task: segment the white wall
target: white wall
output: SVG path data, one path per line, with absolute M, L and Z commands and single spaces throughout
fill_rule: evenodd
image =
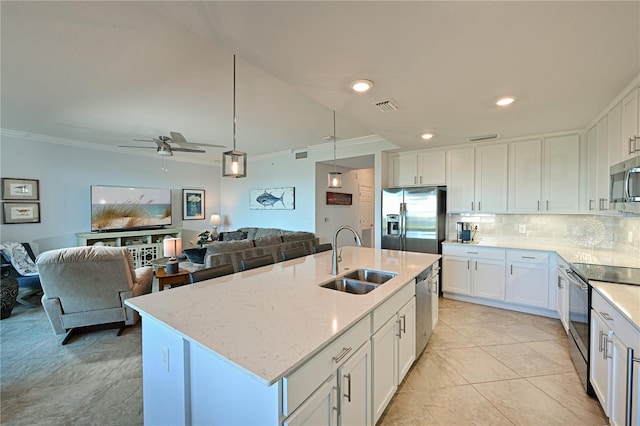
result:
M 296 160 L 294 154 L 288 151 L 255 158 L 248 154 L 247 178 L 229 179 L 221 178 L 220 191 L 221 191 L 220 204 L 221 214 L 228 215 L 230 224 L 227 229 L 252 226 L 269 227 L 316 232 L 316 162 L 332 160 L 333 156 L 333 144 L 325 144 L 321 146 L 315 146 L 308 151 L 308 158 Z M 394 144 L 376 137 L 338 143 L 337 158 L 347 158 L 373 154 L 375 172 L 373 180 L 374 192 L 376 196 L 375 213 L 378 221 L 380 212 L 379 196 L 381 189 L 382 151 L 397 148 Z M 254 189 L 295 186 L 296 210 L 249 210 L 249 191 Z
M 316 163 L 316 183 L 315 187 L 316 197 L 316 211 L 315 232 L 321 243 L 332 241 L 333 234 L 339 226 L 348 225 L 360 232 L 359 189 L 359 185 L 366 185 L 374 187 L 375 181 L 374 169 L 363 169 L 353 170 L 337 167 L 338 171 L 343 174 L 342 188 L 336 189 L 327 189 L 327 173 L 334 170 L 333 166 L 322 163 Z M 352 206 L 326 205 L 326 195 L 327 191 L 352 194 Z M 341 233 L 339 237 L 339 245 L 354 245 L 353 237 L 348 233 Z
M 40 179 L 41 224 L 0 224 L 0 240 L 5 241 L 32 241 L 36 243 L 40 252 L 52 249 L 77 245 L 75 233 L 90 232 L 90 185 L 113 185 L 168 188 L 172 188 L 172 205 L 173 227 L 191 229 L 195 234 L 211 227 L 207 220 L 182 221 L 182 188 L 205 189 L 205 217 L 219 212 L 220 167 L 181 162 L 170 159 L 166 161 L 168 171 L 163 173 L 161 158 L 89 149 L 3 135 L 0 141 L 0 175 L 4 177 Z M 188 239 L 183 245 L 189 246 Z M 183 236 L 189 238 L 188 233 Z

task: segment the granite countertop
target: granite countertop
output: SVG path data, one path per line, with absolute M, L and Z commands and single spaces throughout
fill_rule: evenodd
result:
M 426 268 L 439 259 L 439 255 L 355 247 L 343 247 L 340 274 L 363 267 L 398 273 L 395 277 L 368 294 L 355 295 L 322 288 L 318 284 L 331 280 L 332 252 L 325 252 L 165 291 L 127 299 L 124 303 L 139 312 L 144 318 L 159 321 L 186 339 L 207 348 L 247 372 L 266 385 L 271 385 L 298 367 L 400 289 Z
M 596 249 L 580 247 L 562 246 L 556 246 L 547 244 L 521 241 L 501 240 L 486 240 L 475 241 L 471 243 L 460 243 L 455 241 L 447 240 L 443 244 L 514 249 L 535 250 L 555 252 L 559 255 L 566 261 L 570 263 L 588 263 L 600 265 L 605 265 L 631 267 L 640 268 L 640 255 L 613 249 Z
M 604 297 L 610 301 L 615 308 L 640 332 L 640 286 L 617 284 L 595 281 L 589 281 L 590 286 L 600 293 Z

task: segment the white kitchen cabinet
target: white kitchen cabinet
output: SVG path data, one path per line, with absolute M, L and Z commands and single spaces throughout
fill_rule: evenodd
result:
M 340 400 L 338 408 L 338 425 L 371 425 L 371 345 L 368 341 L 339 368 L 337 375 L 337 393 Z
M 373 314 L 373 326 L 375 331 L 371 339 L 372 355 L 372 377 L 375 378 L 372 391 L 373 423 L 377 423 L 415 359 L 415 286 L 412 290 L 407 287 L 376 309 Z
M 637 359 L 640 348 L 640 332 L 613 306 L 595 289 L 592 293 L 591 326 L 590 379 L 602 406 L 612 425 L 626 425 L 626 418 L 627 404 L 631 404 L 630 409 L 633 417 L 628 424 L 637 425 L 640 418 L 640 402 L 638 397 L 640 389 L 638 376 L 640 369 L 637 362 L 632 363 L 633 373 L 632 393 L 633 397 L 630 401 L 627 395 L 627 386 L 628 374 L 627 370 L 629 347 L 633 350 Z
M 506 288 L 506 301 L 523 305 L 543 308 L 547 308 L 549 304 L 549 267 L 548 254 L 544 252 L 536 251 L 509 250 L 507 257 L 508 262 L 507 266 L 508 276 Z
M 609 166 L 616 164 L 622 161 L 624 149 L 627 148 L 622 139 L 622 107 L 621 103 L 617 103 L 607 114 L 608 128 L 609 158 Z
M 516 213 L 536 213 L 540 211 L 540 203 L 542 199 L 541 189 L 542 175 L 542 143 L 541 139 L 534 139 L 509 143 L 509 211 Z
M 621 123 L 622 149 L 621 162 L 640 154 L 640 108 L 639 104 L 640 100 L 640 88 L 634 88 L 631 92 L 624 97 L 621 103 Z
M 338 411 L 334 410 L 335 404 L 335 395 L 336 391 L 333 379 L 325 383 L 297 409 L 295 413 L 288 417 L 283 424 L 287 426 L 325 425 L 329 425 L 333 426 L 338 424 Z
M 472 212 L 476 210 L 475 199 L 475 157 L 474 148 L 466 148 L 447 151 L 447 179 L 446 183 L 447 187 L 447 212 Z
M 505 300 L 505 250 L 499 249 L 493 249 L 465 246 L 457 246 L 445 245 L 443 249 L 443 292 L 459 294 L 498 300 Z
M 576 134 L 563 136 L 545 138 L 544 143 L 543 203 L 540 208 L 544 211 L 551 213 L 570 213 L 579 211 L 579 188 L 580 184 L 579 171 L 580 136 Z
M 508 144 L 485 146 L 476 148 L 475 155 L 475 200 L 477 212 L 501 213 L 507 212 L 508 154 Z
M 445 167 L 445 150 L 428 151 L 405 153 L 398 154 L 398 163 L 397 181 L 394 181 L 394 186 L 411 186 L 444 185 L 446 182 Z
M 588 131 L 587 138 L 588 168 L 588 178 L 587 185 L 588 193 L 586 210 L 590 212 L 600 212 L 609 210 L 609 168 L 608 119 L 605 115 L 597 124 Z

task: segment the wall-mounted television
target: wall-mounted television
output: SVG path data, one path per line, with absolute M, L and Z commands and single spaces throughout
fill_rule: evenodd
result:
M 112 186 L 102 186 L 92 185 L 91 190 L 91 232 L 114 231 L 160 228 L 172 224 L 171 199 L 171 190 L 159 188 L 126 187 Z

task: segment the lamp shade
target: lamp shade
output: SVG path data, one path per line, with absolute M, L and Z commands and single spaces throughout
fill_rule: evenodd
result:
M 223 177 L 240 178 L 246 177 L 247 154 L 243 152 L 232 150 L 234 151 L 223 152 Z
M 181 238 L 167 238 L 163 240 L 163 253 L 164 257 L 175 258 L 182 252 L 182 242 Z
M 220 215 L 216 214 L 214 214 L 210 216 L 210 220 L 209 220 L 212 225 L 217 226 L 221 224 L 222 223 Z

